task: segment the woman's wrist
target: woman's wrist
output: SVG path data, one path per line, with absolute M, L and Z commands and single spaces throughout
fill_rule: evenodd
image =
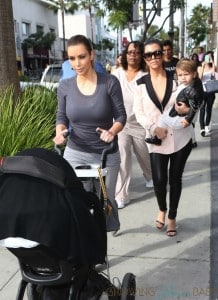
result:
M 113 134 L 115 133 L 110 130 L 107 131 L 112 135 L 115 136 L 117 134 Z

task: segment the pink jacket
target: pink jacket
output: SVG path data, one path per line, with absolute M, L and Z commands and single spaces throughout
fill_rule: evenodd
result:
M 168 102 L 163 109 L 162 102 L 158 102 L 161 104 L 161 108 L 162 112 L 158 108 L 151 99 L 149 95 L 145 84 L 140 84 L 135 87 L 134 94 L 134 102 L 133 109 L 135 113 L 137 121 L 146 129 L 146 136 L 149 137 L 154 134 L 154 131 L 158 124 L 163 112 L 168 111 L 173 105 L 175 103 L 177 86 L 175 81 L 173 81 L 172 92 Z M 147 143 L 148 149 L 150 153 L 157 153 L 168 154 L 176 152 L 184 147 L 188 143 L 192 136 L 193 130 L 192 126 L 188 126 L 183 135 L 180 134 L 181 138 L 179 139 L 174 138 L 174 134 L 177 134 L 177 131 L 172 129 L 171 127 L 167 127 L 168 132 L 167 137 L 163 140 L 160 146 Z M 152 88 L 154 93 L 153 86 Z

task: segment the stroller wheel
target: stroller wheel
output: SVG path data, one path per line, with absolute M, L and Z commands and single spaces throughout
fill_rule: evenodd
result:
M 121 287 L 121 296 L 120 300 L 133 300 L 135 299 L 136 287 L 135 275 L 131 273 L 126 273 L 123 279 Z

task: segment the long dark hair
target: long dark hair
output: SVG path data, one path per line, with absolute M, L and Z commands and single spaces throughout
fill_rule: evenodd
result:
M 214 67 L 213 66 L 214 60 L 214 52 L 210 50 L 208 51 L 204 54 L 203 61 L 205 61 L 205 56 L 210 54 L 212 58 L 213 63 L 211 62 L 209 62 L 207 63 L 210 68 Z
M 74 46 L 79 44 L 83 44 L 89 53 L 91 54 L 91 53 L 93 49 L 92 45 L 89 39 L 83 35 L 78 35 L 80 34 L 76 35 L 75 35 L 70 38 L 67 43 L 67 48 L 71 46 Z
M 129 46 L 133 44 L 135 49 L 138 49 L 140 51 L 141 55 L 141 61 L 139 66 L 139 70 L 145 71 L 146 69 L 146 65 L 144 61 L 143 55 L 144 51 L 144 47 L 142 42 L 138 41 L 132 41 L 128 43 L 128 44 L 124 50 L 122 55 L 121 64 L 124 70 L 127 70 L 128 66 L 127 59 L 127 54 Z
M 144 43 L 144 47 L 151 44 L 155 44 L 159 45 L 159 46 L 162 52 L 163 50 L 163 44 L 159 39 L 151 38 L 149 39 L 147 39 Z

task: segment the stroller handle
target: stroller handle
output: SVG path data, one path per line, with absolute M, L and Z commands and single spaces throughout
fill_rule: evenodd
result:
M 103 150 L 101 156 L 101 166 L 103 170 L 106 167 L 107 155 L 114 152 L 118 149 L 118 137 L 117 135 L 115 136 L 114 137 L 113 141 L 110 142 Z M 100 135 L 101 131 L 99 130 L 95 131 Z
M 107 155 L 114 152 L 118 149 L 118 139 L 117 134 L 114 138 L 114 140 L 107 146 L 103 149 L 101 157 L 102 169 L 104 169 L 106 165 Z
M 63 137 L 66 138 L 70 135 L 70 130 L 67 130 L 63 132 Z
M 55 151 L 61 156 L 62 156 L 62 153 L 60 148 L 59 145 L 55 144 L 54 147 Z M 63 137 L 66 138 L 69 136 L 70 132 L 71 131 L 67 130 L 63 132 Z
M 102 152 L 101 157 L 101 164 L 102 169 L 105 168 L 106 165 L 107 155 L 114 152 L 118 149 L 118 139 L 117 134 L 114 138 L 114 140 L 105 147 Z M 60 155 L 62 155 L 61 150 L 59 146 L 60 145 L 55 144 L 54 147 L 55 151 Z M 68 130 L 63 133 L 64 138 L 66 138 L 70 135 L 70 131 Z

